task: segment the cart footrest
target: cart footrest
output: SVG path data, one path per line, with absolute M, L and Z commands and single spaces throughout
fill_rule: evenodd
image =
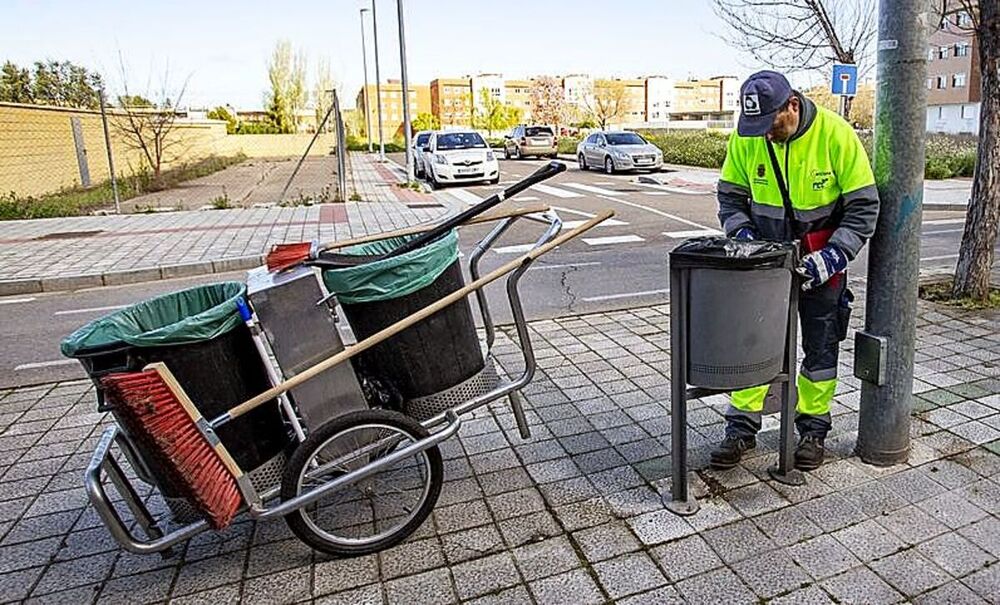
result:
M 440 414 L 446 410 L 455 408 L 462 404 L 492 391 L 499 386 L 500 380 L 493 357 L 487 357 L 483 369 L 464 381 L 454 386 L 434 394 L 412 399 L 404 403 L 404 411 L 407 415 L 420 421 L 424 421 Z

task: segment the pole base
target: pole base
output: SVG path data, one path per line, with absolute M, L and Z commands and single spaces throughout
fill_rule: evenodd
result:
M 862 461 L 867 464 L 879 467 L 886 467 L 904 463 L 907 461 L 910 449 L 908 444 L 905 448 L 895 451 L 863 451 L 861 447 L 857 447 L 855 452 Z
M 784 485 L 797 486 L 804 486 L 807 482 L 805 476 L 803 473 L 795 469 L 789 469 L 788 471 L 782 472 L 780 468 L 776 466 L 774 466 L 768 469 L 768 473 L 773 480 Z
M 690 516 L 695 514 L 701 509 L 698 501 L 690 497 L 686 500 L 673 500 L 669 494 L 662 495 L 662 502 L 667 510 L 679 516 Z

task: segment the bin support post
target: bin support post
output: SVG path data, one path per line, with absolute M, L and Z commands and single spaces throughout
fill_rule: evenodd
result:
M 796 385 L 797 367 L 797 333 L 799 286 L 798 280 L 793 276 L 790 286 L 789 305 L 787 320 L 784 369 L 785 380 L 781 383 L 780 390 L 781 407 L 780 412 L 780 420 L 779 457 L 777 465 L 767 470 L 772 479 L 782 484 L 799 486 L 806 483 L 804 475 L 794 468 L 794 422 L 797 404 L 797 390 Z M 797 254 L 789 250 L 787 264 L 788 270 L 792 271 Z
M 687 441 L 687 344 L 686 340 L 687 324 L 687 303 L 688 299 L 687 284 L 688 271 L 675 268 L 672 264 L 669 270 L 670 278 L 670 328 L 671 350 L 671 464 L 672 477 L 670 497 L 663 496 L 665 508 L 678 515 L 686 516 L 695 514 L 699 509 L 699 503 L 688 494 Z

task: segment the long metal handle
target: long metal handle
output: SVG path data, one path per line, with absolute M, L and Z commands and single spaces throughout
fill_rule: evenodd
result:
M 231 409 L 225 414 L 211 421 L 212 427 L 217 427 L 252 410 L 258 406 L 295 387 L 323 372 L 365 351 L 460 300 L 474 291 L 492 282 L 517 269 L 523 264 L 588 231 L 613 216 L 614 212 L 610 210 L 605 210 L 578 227 L 528 252 L 430 305 L 383 329 L 353 346 L 315 365 L 309 369 Z

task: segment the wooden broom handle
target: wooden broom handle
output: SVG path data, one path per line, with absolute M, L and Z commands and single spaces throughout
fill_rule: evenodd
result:
M 394 237 L 399 237 L 423 233 L 438 226 L 435 222 L 430 224 L 418 225 L 401 229 L 368 235 L 346 240 L 322 242 L 318 245 L 320 251 L 339 249 L 349 246 L 362 244 Z M 529 204 L 505 210 L 495 209 L 471 219 L 464 224 L 478 224 L 543 212 L 550 210 L 550 206 L 543 204 Z
M 530 251 L 415 313 L 385 328 L 345 350 L 334 355 L 274 387 L 229 410 L 228 415 L 231 419 L 240 416 L 325 371 L 382 342 L 463 298 L 472 292 L 498 279 L 520 267 L 524 262 L 531 260 L 580 235 L 613 216 L 614 212 L 610 210 L 605 210 L 578 227 L 557 237 L 551 241 Z M 217 421 L 213 419 L 212 424 L 216 425 Z

